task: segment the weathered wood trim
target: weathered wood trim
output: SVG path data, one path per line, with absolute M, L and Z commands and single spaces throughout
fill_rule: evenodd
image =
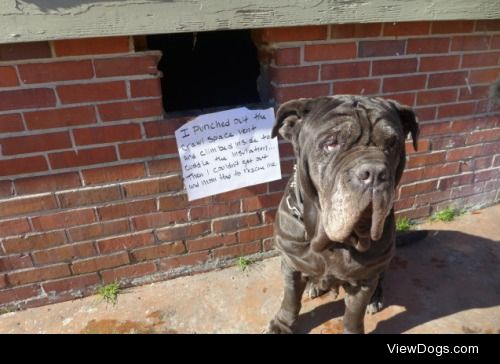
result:
M 117 35 L 134 35 L 160 33 L 189 32 L 209 30 L 254 28 L 299 25 L 361 22 L 391 22 L 427 20 L 480 19 L 500 19 L 500 2 L 496 0 L 274 0 L 121 0 L 0 0 L 0 43 L 5 43 Z

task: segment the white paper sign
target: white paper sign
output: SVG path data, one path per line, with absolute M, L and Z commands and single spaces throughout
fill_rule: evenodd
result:
M 277 138 L 271 138 L 271 131 L 274 124 L 274 112 L 272 108 L 261 110 L 250 110 L 243 107 L 199 116 L 176 130 L 175 134 L 181 162 L 184 182 L 190 201 L 212 195 L 248 186 L 280 179 L 281 175 Z

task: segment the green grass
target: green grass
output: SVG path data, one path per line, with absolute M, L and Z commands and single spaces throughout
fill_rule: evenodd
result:
M 409 219 L 405 217 L 401 218 L 398 218 L 396 222 L 396 230 L 400 232 L 405 232 L 413 229 L 413 227 L 415 224 L 414 222 Z
M 239 257 L 237 264 L 239 268 L 243 271 L 244 271 L 253 263 L 252 261 L 248 259 L 243 257 Z
M 463 214 L 464 214 L 464 210 L 451 207 L 448 207 L 444 209 L 435 213 L 430 219 L 431 222 L 441 221 L 442 222 L 450 222 L 454 220 L 457 217 Z
M 98 294 L 102 300 L 109 304 L 113 304 L 113 305 L 117 303 L 118 296 L 121 291 L 120 287 L 118 283 L 114 282 L 114 283 L 109 284 L 100 288 L 99 287 Z

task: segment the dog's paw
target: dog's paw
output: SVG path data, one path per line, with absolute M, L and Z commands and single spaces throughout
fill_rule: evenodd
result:
M 261 333 L 265 334 L 292 334 L 292 329 L 288 326 L 275 319 L 273 319 L 268 325 L 266 329 Z
M 321 296 L 327 293 L 328 291 L 329 290 L 324 290 L 314 283 L 310 282 L 309 281 L 306 287 L 306 293 L 308 298 L 313 299 Z
M 381 311 L 383 308 L 383 304 L 384 303 L 376 301 L 378 302 L 372 302 L 368 304 L 366 311 L 366 313 L 372 315 L 376 313 Z

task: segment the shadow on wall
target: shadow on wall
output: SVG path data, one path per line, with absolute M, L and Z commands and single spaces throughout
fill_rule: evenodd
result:
M 384 292 L 385 309 L 379 314 L 381 318 L 388 306 L 396 305 L 404 307 L 405 311 L 380 321 L 371 333 L 401 333 L 431 321 L 464 311 L 480 308 L 490 308 L 500 305 L 500 242 L 453 231 L 439 231 L 431 231 L 425 240 L 403 247 L 398 247 L 396 255 L 385 277 Z M 344 304 L 342 300 L 322 305 L 307 313 L 299 316 L 297 332 L 306 333 L 329 320 L 343 316 Z M 491 329 L 483 327 L 478 322 L 478 327 L 464 326 L 457 328 L 465 333 L 479 332 L 494 333 L 498 328 Z

